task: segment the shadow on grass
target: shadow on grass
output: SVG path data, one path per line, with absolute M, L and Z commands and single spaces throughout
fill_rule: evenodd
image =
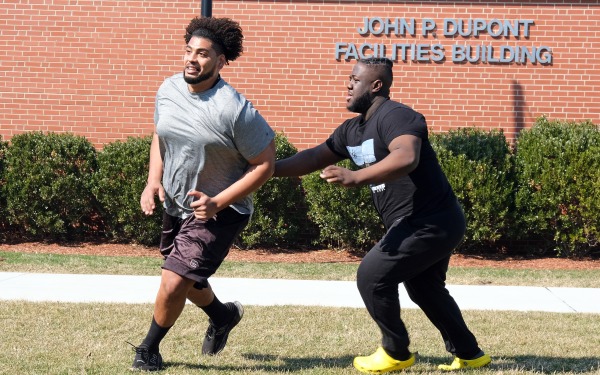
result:
M 327 358 L 319 357 L 296 357 L 294 358 L 274 355 L 245 353 L 242 356 L 246 359 L 255 363 L 244 365 L 214 365 L 194 364 L 179 362 L 171 362 L 165 363 L 165 369 L 176 366 L 189 369 L 204 370 L 212 369 L 220 372 L 227 373 L 249 370 L 257 370 L 269 372 L 291 372 L 304 370 L 313 368 L 340 369 L 348 368 L 352 363 L 354 356 L 344 356 Z
M 179 362 L 170 362 L 165 364 L 165 368 L 174 367 L 179 367 L 197 370 L 206 370 L 211 369 L 226 373 L 248 370 L 256 370 L 279 373 L 283 372 L 287 373 L 311 369 L 345 369 L 352 366 L 354 356 L 324 357 L 284 357 L 275 355 L 246 353 L 242 356 L 247 360 L 255 363 L 247 365 L 214 365 L 194 364 Z M 600 370 L 600 357 L 583 357 L 579 358 L 524 355 L 522 356 L 514 356 L 492 357 L 492 363 L 485 369 L 492 371 L 522 371 L 546 374 L 553 374 L 567 372 L 572 374 L 587 373 L 592 373 Z M 417 359 L 418 363 L 427 364 L 436 369 L 438 364 L 451 363 L 451 357 L 423 356 L 418 355 Z
M 600 371 L 600 357 L 594 356 L 575 358 L 572 357 L 524 355 L 518 356 L 494 356 L 492 353 L 492 363 L 486 369 L 493 371 L 505 370 L 533 372 L 543 374 L 554 374 L 566 372 L 573 374 L 584 373 L 592 373 L 595 371 Z M 419 355 L 416 360 L 422 363 L 429 363 L 436 368 L 438 364 L 451 363 L 452 357 L 422 356 Z
M 596 371 L 600 372 L 600 356 L 594 356 L 575 358 L 570 357 L 550 356 L 520 355 L 522 356 L 511 356 L 501 357 L 497 359 L 498 364 L 494 367 L 498 369 L 520 369 L 530 371 L 534 371 L 546 374 L 553 374 L 562 372 L 577 373 L 588 373 Z

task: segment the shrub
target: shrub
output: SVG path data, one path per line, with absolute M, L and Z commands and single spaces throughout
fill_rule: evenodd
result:
M 308 215 L 311 220 L 319 226 L 318 242 L 336 248 L 351 248 L 357 250 L 364 250 L 372 246 L 383 234 L 384 230 L 380 219 L 373 205 L 370 191 L 367 186 L 356 188 L 347 188 L 334 184 L 329 184 L 319 177 L 320 172 L 316 171 L 302 178 L 302 185 L 306 193 L 306 197 L 309 207 Z M 338 164 L 349 169 L 355 169 L 354 165 L 347 159 Z
M 431 135 L 431 141 L 443 169 L 464 210 L 467 223 L 467 228 L 464 241 L 459 250 L 485 246 L 493 246 L 499 240 L 508 236 L 507 229 L 510 223 L 513 206 L 513 191 L 512 158 L 510 149 L 502 132 L 497 130 L 487 132 L 472 128 L 464 128 L 445 133 Z
M 308 225 L 307 210 L 301 185 L 300 180 L 296 178 L 270 178 L 254 195 L 255 210 L 251 222 L 240 236 L 241 245 L 246 247 L 265 246 L 296 245 L 308 242 L 306 237 L 310 237 L 310 229 Z M 282 159 L 294 155 L 298 150 L 281 134 L 276 134 L 275 140 L 276 144 L 276 160 Z
M 159 243 L 162 226 L 162 218 L 163 208 L 162 204 L 156 196 L 156 208 L 153 215 L 147 217 L 140 208 L 140 196 L 147 182 L 150 147 L 152 136 L 143 138 L 129 137 L 125 142 L 117 141 L 105 146 L 102 152 L 98 153 L 98 169 L 93 178 L 94 184 L 93 191 L 103 210 L 107 235 L 112 239 L 118 241 L 130 241 L 146 245 L 154 245 Z
M 5 171 L 6 206 L 11 224 L 17 225 L 27 234 L 52 239 L 82 235 L 94 229 L 97 223 L 92 220 L 96 215 L 96 205 L 91 189 L 91 177 L 96 168 L 96 152 L 92 144 L 84 138 L 70 134 L 60 134 L 50 133 L 45 135 L 40 132 L 31 132 L 13 136 L 7 153 Z
M 8 222 L 7 217 L 8 213 L 6 210 L 6 193 L 4 188 L 6 184 L 5 175 L 5 162 L 6 154 L 8 146 L 8 142 L 3 141 L 0 134 L 0 229 L 2 229 L 0 232 L 3 235 L 7 233 Z M 1 234 L 0 238 L 2 238 Z
M 537 238 L 544 240 L 557 255 L 577 257 L 587 255 L 592 249 L 597 248 L 600 235 L 600 223 L 599 219 L 600 203 L 600 135 L 598 127 L 590 122 L 575 123 L 571 122 L 550 121 L 543 117 L 538 119 L 532 128 L 521 132 L 516 144 L 516 163 L 517 181 L 516 204 L 518 228 L 517 236 L 524 239 Z

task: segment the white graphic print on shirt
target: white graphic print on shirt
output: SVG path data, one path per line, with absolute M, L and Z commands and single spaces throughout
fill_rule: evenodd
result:
M 363 142 L 362 145 L 356 146 L 346 146 L 349 153 L 353 161 L 357 166 L 362 167 L 367 167 L 373 164 L 377 161 L 375 156 L 374 145 L 374 139 L 370 139 Z M 383 192 L 385 189 L 385 183 L 377 185 L 369 185 L 373 193 Z

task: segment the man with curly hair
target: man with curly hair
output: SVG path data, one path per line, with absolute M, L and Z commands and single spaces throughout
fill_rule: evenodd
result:
M 183 72 L 166 79 L 157 91 L 154 116 L 155 130 L 151 146 L 148 181 L 140 199 L 141 208 L 148 216 L 154 212 L 156 194 L 164 206 L 163 227 L 159 249 L 164 257 L 160 285 L 156 298 L 152 322 L 146 337 L 135 349 L 135 357 L 132 368 L 137 370 L 156 371 L 162 368 L 162 358 L 159 352 L 159 344 L 179 317 L 188 299 L 207 314 L 209 323 L 202 346 L 202 354 L 215 355 L 224 349 L 230 331 L 239 323 L 243 315 L 243 306 L 238 302 L 222 303 L 215 295 L 208 281 L 225 258 L 235 238 L 247 224 L 253 210 L 252 193 L 271 177 L 274 167 L 275 154 L 274 133 L 265 120 L 247 99 L 220 77 L 220 70 L 241 55 L 243 36 L 239 23 L 226 18 L 197 18 L 190 22 L 186 29 L 186 46 Z

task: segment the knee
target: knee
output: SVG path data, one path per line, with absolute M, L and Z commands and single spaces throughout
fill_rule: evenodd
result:
M 357 278 L 357 287 L 363 299 L 369 299 L 367 300 L 385 298 L 383 299 L 392 298 L 397 299 L 399 295 L 398 292 L 398 283 L 387 281 L 377 277 L 375 277 L 371 274 L 367 274 Z
M 357 274 L 357 286 L 361 294 L 372 290 L 375 284 L 377 283 L 372 272 L 368 272 L 364 267 L 358 267 Z
M 169 271 L 162 273 L 160 288 L 165 296 L 167 296 L 170 298 L 177 298 L 182 295 L 186 297 L 190 284 L 187 280 L 179 275 Z
M 419 292 L 405 286 L 406 291 L 411 301 L 412 301 L 419 306 L 421 305 L 421 299 L 420 294 Z
M 405 288 L 410 299 L 418 305 L 420 306 L 424 303 L 429 303 L 433 300 L 438 301 L 444 301 L 447 296 L 449 296 L 449 293 L 444 284 L 436 284 L 428 283 L 423 285 L 416 283 L 411 283 L 405 282 Z

